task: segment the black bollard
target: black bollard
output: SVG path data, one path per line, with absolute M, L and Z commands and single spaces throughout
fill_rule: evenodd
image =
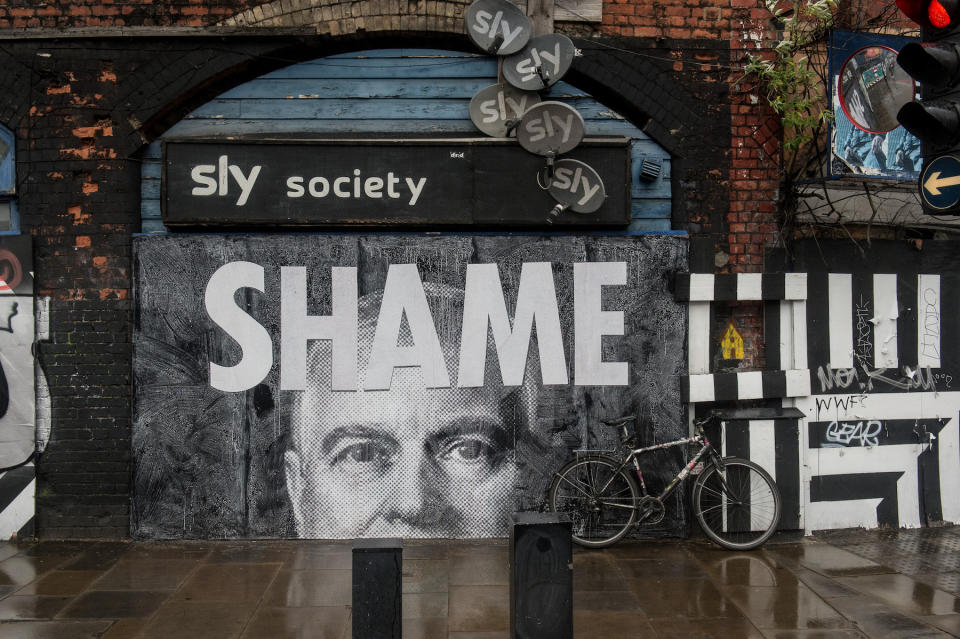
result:
M 398 538 L 356 539 L 353 545 L 352 570 L 352 639 L 400 639 L 402 630 L 401 617 L 402 575 L 402 540 Z
M 511 515 L 510 538 L 510 607 L 511 639 L 573 639 L 572 560 L 571 524 L 568 516 L 556 513 L 521 512 Z

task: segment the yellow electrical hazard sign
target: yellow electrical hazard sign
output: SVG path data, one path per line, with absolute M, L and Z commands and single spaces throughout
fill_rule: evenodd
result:
M 744 358 L 744 351 L 743 340 L 741 336 L 737 331 L 732 323 L 730 323 L 721 342 L 722 352 L 723 359 L 737 359 L 739 360 Z

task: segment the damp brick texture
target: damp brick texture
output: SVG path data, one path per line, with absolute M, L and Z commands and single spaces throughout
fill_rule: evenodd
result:
M 53 437 L 37 464 L 37 532 L 43 537 L 127 537 L 130 517 L 131 333 L 135 321 L 131 237 L 140 230 L 140 152 L 174 122 L 223 91 L 286 64 L 351 50 L 411 46 L 474 50 L 462 31 L 466 2 L 383 0 L 336 2 L 321 0 L 177 0 L 162 3 L 130 0 L 58 1 L 8 0 L 0 4 L 0 122 L 16 135 L 17 191 L 22 230 L 33 237 L 37 294 L 51 298 L 51 338 L 37 349 L 52 395 Z M 642 128 L 673 156 L 673 228 L 691 233 L 691 264 L 722 272 L 761 271 L 764 247 L 776 242 L 777 169 L 780 162 L 780 127 L 758 88 L 742 82 L 739 67 L 746 52 L 770 53 L 770 17 L 760 0 L 734 0 L 720 5 L 702 0 L 607 0 L 596 22 L 557 22 L 555 29 L 571 36 L 585 55 L 575 61 L 570 80 Z M 744 323 L 744 341 L 759 340 L 759 325 Z

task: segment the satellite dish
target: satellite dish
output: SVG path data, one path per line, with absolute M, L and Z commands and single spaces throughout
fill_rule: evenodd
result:
M 492 55 L 509 55 L 520 51 L 529 41 L 532 30 L 530 19 L 517 7 L 506 0 L 475 0 L 465 11 L 465 26 L 469 37 L 483 51 Z
M 576 54 L 576 49 L 572 41 L 566 36 L 554 33 L 538 36 L 530 40 L 522 50 L 504 59 L 503 66 L 503 77 L 512 85 L 523 90 L 542 90 L 551 86 L 561 79 L 569 69 Z
M 521 91 L 511 86 L 495 84 L 480 90 L 472 99 L 470 105 L 470 115 L 473 122 L 478 129 L 489 136 L 501 138 L 508 137 L 508 122 L 517 124 L 527 109 L 533 105 L 541 102 L 538 93 Z
M 547 189 L 551 196 L 568 210 L 584 214 L 593 213 L 601 207 L 606 197 L 603 181 L 595 170 L 584 162 L 573 159 L 566 158 L 556 161 L 552 178 Z
M 520 144 L 524 149 L 533 154 L 552 157 L 565 153 L 577 147 L 583 139 L 585 132 L 585 126 L 583 118 L 576 109 L 564 103 L 553 101 L 546 101 L 529 107 L 523 115 L 517 131 L 517 137 Z

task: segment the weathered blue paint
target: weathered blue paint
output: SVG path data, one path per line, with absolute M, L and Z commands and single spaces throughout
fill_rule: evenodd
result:
M 15 141 L 12 132 L 8 129 L 0 125 L 0 149 L 5 149 L 6 152 L 0 158 L 0 195 L 12 195 L 15 191 L 15 163 L 14 159 L 15 151 Z
M 481 89 L 496 82 L 497 62 L 489 56 L 442 50 L 384 49 L 339 55 L 291 65 L 231 89 L 190 113 L 165 133 L 165 137 L 211 137 L 290 134 L 381 134 L 389 136 L 412 134 L 460 134 L 471 137 L 481 137 L 469 117 L 469 100 Z M 631 138 L 633 169 L 631 231 L 670 231 L 670 155 L 635 126 L 573 85 L 560 81 L 545 97 L 573 105 L 584 117 L 588 136 L 617 136 Z M 145 150 L 142 172 L 142 232 L 165 232 L 160 216 L 161 146 L 158 140 Z M 659 178 L 651 183 L 638 179 L 640 161 L 644 158 L 660 160 L 664 165 Z

